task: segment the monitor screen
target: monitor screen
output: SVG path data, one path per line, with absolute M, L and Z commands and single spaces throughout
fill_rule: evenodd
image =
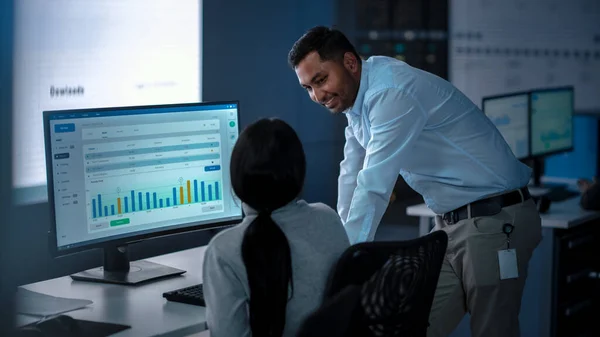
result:
M 242 213 L 241 205 L 232 192 L 229 173 L 230 156 L 239 132 L 237 102 L 209 103 L 44 112 L 50 205 L 53 209 L 57 251 L 143 236 L 153 236 L 168 231 L 200 228 L 241 219 Z
M 529 157 L 529 148 L 528 105 L 529 95 L 525 93 L 486 98 L 483 99 L 482 107 L 484 112 L 490 119 L 498 129 L 510 147 L 514 154 L 519 159 L 523 159 Z
M 572 149 L 573 145 L 573 123 L 574 101 L 574 93 L 572 88 L 565 88 L 561 89 L 535 91 L 531 91 L 531 152 L 533 156 L 538 156 Z

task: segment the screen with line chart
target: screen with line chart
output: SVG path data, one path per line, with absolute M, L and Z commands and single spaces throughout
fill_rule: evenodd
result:
M 523 159 L 529 157 L 529 133 L 528 118 L 529 110 L 528 105 L 529 95 L 526 93 L 507 95 L 495 97 L 487 97 L 483 99 L 482 106 L 483 111 L 498 129 L 510 147 L 516 158 Z
M 539 156 L 560 151 L 570 150 L 573 146 L 573 128 L 574 96 L 573 87 L 568 88 L 555 89 L 531 92 L 531 151 L 533 156 Z
M 241 219 L 241 205 L 232 192 L 229 175 L 230 155 L 238 135 L 238 103 L 192 104 L 45 112 L 46 132 L 50 137 L 47 153 L 49 160 L 48 180 L 52 183 L 52 195 L 56 224 L 57 247 L 65 249 L 145 234 L 205 224 L 211 224 Z

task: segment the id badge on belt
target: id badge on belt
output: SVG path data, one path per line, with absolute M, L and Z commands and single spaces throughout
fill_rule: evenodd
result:
M 500 275 L 501 280 L 509 279 L 518 278 L 518 267 L 516 249 L 510 249 L 510 235 L 514 229 L 513 225 L 508 223 L 503 225 L 503 231 L 506 236 L 506 242 L 507 246 L 505 250 L 498 251 L 498 256 Z

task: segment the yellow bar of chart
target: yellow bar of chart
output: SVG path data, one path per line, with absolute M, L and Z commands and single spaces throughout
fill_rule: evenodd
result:
M 192 200 L 191 195 L 192 197 L 191 190 L 191 184 L 190 180 L 187 180 L 187 197 L 188 203 L 192 203 Z
M 122 214 L 121 198 L 117 198 L 117 204 L 118 214 Z

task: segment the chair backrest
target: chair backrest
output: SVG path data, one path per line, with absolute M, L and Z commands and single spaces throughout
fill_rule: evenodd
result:
M 448 237 L 444 231 L 437 231 L 410 241 L 380 242 L 370 242 L 353 245 L 344 252 L 335 266 L 329 279 L 325 294 L 324 305 L 333 300 L 339 301 L 336 295 L 348 287 L 360 286 L 360 319 L 356 319 L 356 312 L 350 327 L 344 327 L 355 335 L 359 330 L 362 335 L 383 336 L 400 336 L 409 337 L 426 335 L 429 315 L 447 246 Z M 322 310 L 316 313 L 323 314 Z

